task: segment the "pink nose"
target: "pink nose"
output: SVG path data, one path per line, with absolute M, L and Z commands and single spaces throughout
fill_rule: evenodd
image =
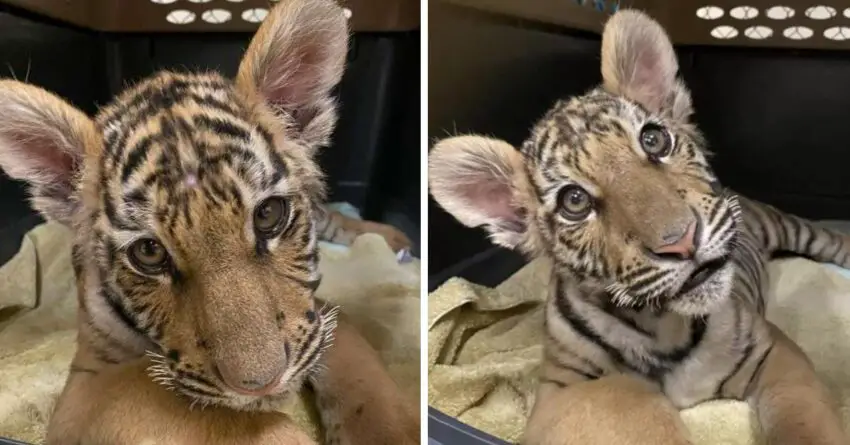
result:
M 687 230 L 677 241 L 652 249 L 653 252 L 657 254 L 677 254 L 686 259 L 690 258 L 694 255 L 695 247 L 694 243 L 696 223 L 693 222 L 689 225 Z
M 218 366 L 218 371 L 223 382 L 233 391 L 241 395 L 259 397 L 268 395 L 273 393 L 278 386 L 281 380 L 283 374 L 283 370 L 277 373 L 273 378 L 260 380 L 256 379 L 241 380 L 228 371 L 228 366 Z

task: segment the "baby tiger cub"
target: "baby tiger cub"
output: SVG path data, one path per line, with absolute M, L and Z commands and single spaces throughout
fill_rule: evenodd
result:
M 693 111 L 689 92 L 677 76 L 678 65 L 671 42 L 659 24 L 640 12 L 624 9 L 611 17 L 603 31 L 601 57 L 603 85 L 581 96 L 557 103 L 533 128 L 531 135 L 519 150 L 505 142 L 479 136 L 450 137 L 436 144 L 428 158 L 431 193 L 442 206 L 468 227 L 484 226 L 497 244 L 551 259 L 553 272 L 545 313 L 545 352 L 536 400 L 527 425 L 523 443 L 531 445 L 584 444 L 674 445 L 691 443 L 677 411 L 711 399 L 726 398 L 750 401 L 765 441 L 769 445 L 834 445 L 849 444 L 832 400 L 801 349 L 764 317 L 767 286 L 765 266 L 774 252 L 787 251 L 850 267 L 849 237 L 816 227 L 812 223 L 739 196 L 719 184 L 708 163 L 705 141 L 689 118 Z
M 319 283 L 317 242 L 322 238 L 346 243 L 363 231 L 379 232 L 395 249 L 407 248 L 409 241 L 393 227 L 354 221 L 323 209 L 324 180 L 312 156 L 328 141 L 336 120 L 336 105 L 330 93 L 342 76 L 346 56 L 348 31 L 343 9 L 331 0 L 283 0 L 274 7 L 251 41 L 234 81 L 212 74 L 159 73 L 130 88 L 92 119 L 57 97 L 37 87 L 13 81 L 0 81 L 0 166 L 9 176 L 29 182 L 34 209 L 74 230 L 73 258 L 79 298 L 78 350 L 48 426 L 47 445 L 123 445 L 134 444 L 231 445 L 244 444 L 293 445 L 313 442 L 276 408 L 305 384 L 315 392 L 326 444 L 410 444 L 419 443 L 419 411 L 402 394 L 375 352 L 345 318 L 313 297 Z

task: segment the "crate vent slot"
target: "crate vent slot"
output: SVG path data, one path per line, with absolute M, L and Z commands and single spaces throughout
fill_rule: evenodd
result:
M 842 26 L 834 26 L 826 29 L 823 34 L 825 38 L 836 41 L 844 41 L 850 39 L 850 27 Z
M 196 15 L 194 12 L 187 10 L 181 9 L 171 11 L 167 14 L 166 19 L 170 23 L 178 25 L 184 25 L 192 23 L 195 21 Z
M 795 14 L 795 10 L 793 8 L 786 6 L 774 6 L 766 10 L 766 14 L 770 19 L 779 20 L 783 20 L 792 18 Z
M 717 6 L 713 6 L 712 5 L 700 7 L 696 12 L 696 16 L 701 19 L 708 20 L 715 20 L 721 18 L 724 14 L 724 10 Z
M 824 20 L 834 18 L 837 14 L 836 9 L 830 6 L 820 5 L 816 5 L 818 6 L 813 6 L 807 9 L 805 12 L 806 17 L 816 20 Z
M 731 9 L 729 14 L 734 18 L 740 20 L 747 20 L 755 18 L 759 15 L 759 10 L 751 6 L 738 6 Z
M 719 39 L 731 39 L 737 37 L 738 33 L 737 29 L 731 26 L 726 25 L 722 25 L 714 28 L 711 32 L 712 37 Z
M 770 27 L 764 26 L 752 26 L 744 29 L 744 35 L 750 39 L 759 40 L 767 39 L 773 35 L 773 31 Z
M 231 19 L 232 15 L 230 11 L 223 9 L 214 9 L 203 12 L 201 17 L 205 22 L 213 24 L 221 24 L 227 22 Z
M 783 30 L 783 35 L 787 38 L 793 40 L 804 40 L 813 37 L 813 29 L 803 26 L 792 26 Z
M 262 8 L 251 8 L 242 12 L 241 16 L 243 20 L 252 23 L 260 23 L 265 19 L 268 14 L 268 9 Z

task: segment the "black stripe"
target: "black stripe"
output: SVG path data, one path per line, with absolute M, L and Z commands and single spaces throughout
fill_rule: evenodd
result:
M 567 297 L 563 295 L 562 282 L 561 278 L 554 278 L 556 281 L 556 306 L 561 317 L 580 335 L 586 338 L 586 340 L 597 345 L 601 348 L 617 363 L 625 366 L 635 371 L 640 371 L 625 360 L 622 352 L 613 346 L 592 329 L 588 322 L 580 315 L 575 312 Z
M 308 336 L 307 340 L 303 343 L 303 347 L 301 347 L 295 359 L 296 363 L 300 362 L 303 356 L 309 347 L 313 342 L 318 334 L 321 330 L 319 325 L 315 325 L 315 327 Z
M 718 229 L 720 229 L 727 225 L 733 218 L 733 211 L 728 211 L 723 213 L 719 221 L 715 224 L 712 225 Z M 730 229 L 734 229 L 734 224 L 730 224 Z
M 221 200 L 222 204 L 226 204 L 228 202 L 229 198 L 228 194 L 222 186 L 217 182 L 213 180 L 209 182 L 209 190 L 211 195 Z
M 319 278 L 312 280 L 304 280 L 296 277 L 290 276 L 284 276 L 289 280 L 294 282 L 301 287 L 309 289 L 311 292 L 315 292 L 321 283 L 322 280 L 321 275 Z
M 76 243 L 71 246 L 71 258 L 72 268 L 74 272 L 76 278 L 81 277 L 83 272 L 83 256 L 81 252 L 81 247 Z
M 136 231 L 141 230 L 141 227 L 137 225 L 125 220 L 119 216 L 110 194 L 109 194 L 105 188 L 101 194 L 101 199 L 103 203 L 105 215 L 112 226 L 119 230 L 123 230 Z
M 121 182 L 125 184 L 132 175 L 146 159 L 148 153 L 155 140 L 155 136 L 147 135 L 135 144 L 130 150 L 121 172 Z
M 137 188 L 139 189 L 134 189 L 129 192 L 125 193 L 123 199 L 130 204 L 137 208 L 141 207 L 145 207 L 149 205 L 149 201 L 147 195 L 146 197 L 144 188 Z
M 553 384 L 557 386 L 562 389 L 567 387 L 567 384 L 566 384 L 562 382 L 547 378 L 541 378 L 540 381 L 541 384 L 546 383 Z
M 785 248 L 793 249 L 797 250 L 800 236 L 801 236 L 801 228 L 800 221 L 796 218 L 792 216 L 788 216 L 783 220 L 786 224 L 783 225 L 783 227 L 788 233 L 787 238 L 789 239 L 788 244 Z M 791 225 L 789 230 L 788 225 Z
M 200 384 L 214 389 L 218 389 L 218 386 L 210 380 L 204 376 L 189 370 L 177 370 L 178 377 L 182 379 L 193 380 Z
M 301 219 L 302 211 L 298 208 L 293 208 L 290 202 L 287 206 L 292 210 L 289 210 L 293 213 L 289 216 L 289 220 L 287 224 L 284 229 L 278 237 L 281 238 L 288 238 L 295 229 L 300 226 L 297 222 Z M 307 232 L 309 236 L 309 229 Z M 307 240 L 309 244 L 309 237 Z
M 125 145 L 132 131 L 132 128 L 121 128 L 117 133 L 117 137 L 111 138 L 108 140 L 108 144 L 105 145 L 105 149 L 110 156 L 109 156 L 115 163 L 119 163 L 123 156 Z M 112 125 L 122 127 L 125 125 L 119 122 L 112 122 Z M 102 162 L 106 162 L 107 157 L 103 157 Z
M 119 128 L 118 130 L 111 130 L 109 135 L 104 141 L 104 147 L 106 152 L 111 154 L 115 152 L 117 148 L 118 143 L 122 138 L 122 137 L 126 138 L 126 132 Z
M 300 254 L 296 257 L 293 263 L 297 264 L 304 263 L 315 263 L 318 259 L 318 248 L 316 248 L 311 251 Z
M 199 395 L 214 399 L 221 399 L 222 397 L 221 393 L 216 393 L 200 387 L 191 384 L 187 381 L 175 379 L 174 384 L 180 388 L 184 392 L 190 395 Z
M 182 102 L 191 93 L 187 90 L 191 88 L 222 90 L 229 90 L 228 84 L 222 81 L 215 81 L 207 79 L 188 78 L 172 78 L 164 85 L 158 82 L 151 82 L 139 91 L 129 100 L 115 108 L 107 117 L 108 119 L 118 118 L 128 115 L 132 109 L 138 108 L 138 114 L 144 114 L 152 110 L 159 110 L 168 108 L 175 103 Z
M 257 126 L 256 129 L 265 143 L 265 147 L 272 162 L 273 169 L 273 173 L 270 186 L 278 183 L 287 172 L 287 168 L 280 154 L 277 150 L 274 141 L 273 135 L 265 128 L 261 126 Z
M 654 334 L 640 326 L 639 326 L 635 320 L 631 318 L 619 308 L 611 301 L 611 297 L 610 294 L 603 306 L 603 311 L 625 324 L 630 328 L 648 337 L 654 337 Z
M 559 362 L 550 356 L 550 361 L 555 365 L 561 368 L 579 375 L 588 380 L 593 380 L 598 379 L 602 375 L 596 375 L 592 374 L 573 366 Z
M 74 365 L 70 365 L 69 372 L 74 373 L 88 373 L 94 375 L 98 375 L 99 371 Z
M 813 244 L 817 238 L 817 234 L 813 231 L 811 231 L 811 235 L 806 242 L 805 245 L 804 249 L 802 253 L 813 256 L 812 248 Z
M 245 143 L 249 143 L 251 139 L 250 132 L 247 130 L 240 127 L 237 123 L 223 119 L 211 117 L 203 115 L 195 115 L 193 119 L 194 124 L 202 129 L 209 130 L 217 134 L 227 136 L 238 140 Z
M 567 348 L 560 347 L 561 343 L 556 337 L 554 337 L 550 330 L 546 329 L 545 334 L 548 338 L 549 341 L 559 346 L 557 353 L 561 355 L 568 354 L 571 359 L 580 361 L 582 365 L 590 369 L 590 374 L 601 376 L 605 374 L 605 372 L 602 367 L 591 361 L 588 358 L 579 356 L 573 351 Z
M 303 371 L 304 369 L 313 364 L 321 353 L 323 349 L 323 344 L 319 344 L 311 353 L 296 369 L 293 375 L 297 375 Z M 316 329 L 317 332 L 320 329 Z
M 189 94 L 189 98 L 199 105 L 207 107 L 229 114 L 236 116 L 239 116 L 239 111 L 232 104 L 221 101 L 210 95 Z
M 166 116 L 164 115 L 160 117 L 160 125 L 161 137 L 167 140 L 172 141 L 177 140 L 177 131 L 174 123 Z
M 700 344 L 705 334 L 710 316 L 691 318 L 690 328 L 691 334 L 688 343 L 673 350 L 668 352 L 658 353 L 655 354 L 658 358 L 675 363 L 679 363 L 689 356 L 692 351 Z
M 668 274 L 661 270 L 653 270 L 645 276 L 632 283 L 628 283 L 628 288 L 630 292 L 641 295 L 646 293 L 647 290 L 653 288 L 662 279 Z
M 759 359 L 756 366 L 745 387 L 745 394 L 749 394 L 751 387 L 755 380 L 761 373 L 764 363 L 769 355 L 772 351 L 774 345 L 773 343 L 767 348 L 763 354 Z
M 720 399 L 723 394 L 723 388 L 740 370 L 752 352 L 754 345 L 752 338 L 752 328 L 747 329 L 747 342 L 743 353 L 729 374 L 721 380 L 715 392 L 715 396 Z M 743 320 L 740 307 L 735 307 L 735 321 L 734 325 L 735 329 L 735 334 L 733 344 L 737 345 L 740 339 L 740 335 L 742 334 L 742 328 L 741 324 Z
M 100 291 L 101 296 L 110 307 L 115 315 L 128 327 L 136 333 L 142 336 L 147 337 L 146 333 L 142 329 L 139 321 L 131 311 L 124 306 L 119 295 L 108 288 L 104 287 Z
M 715 395 L 717 398 L 721 398 L 723 394 L 723 388 L 734 376 L 738 374 L 745 363 L 750 356 L 754 348 L 754 343 L 750 340 L 749 340 L 741 357 L 736 363 L 733 369 L 720 383 L 716 391 Z

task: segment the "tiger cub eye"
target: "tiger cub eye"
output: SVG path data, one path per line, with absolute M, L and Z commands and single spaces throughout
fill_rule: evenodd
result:
M 146 238 L 135 241 L 130 247 L 128 251 L 129 257 L 134 266 L 144 273 L 153 274 L 161 273 L 166 267 L 170 258 L 168 253 L 161 243 L 153 239 Z
M 253 220 L 254 227 L 256 232 L 263 237 L 268 238 L 278 235 L 283 229 L 288 218 L 288 206 L 282 198 L 274 197 L 265 200 L 258 205 L 255 210 Z
M 670 135 L 663 127 L 655 124 L 646 124 L 641 130 L 639 138 L 642 149 L 651 157 L 657 159 L 668 155 L 672 147 Z
M 573 220 L 579 220 L 584 218 L 590 213 L 593 208 L 593 199 L 587 191 L 581 187 L 576 185 L 570 185 L 563 188 L 559 194 L 559 205 L 561 213 L 567 218 Z

